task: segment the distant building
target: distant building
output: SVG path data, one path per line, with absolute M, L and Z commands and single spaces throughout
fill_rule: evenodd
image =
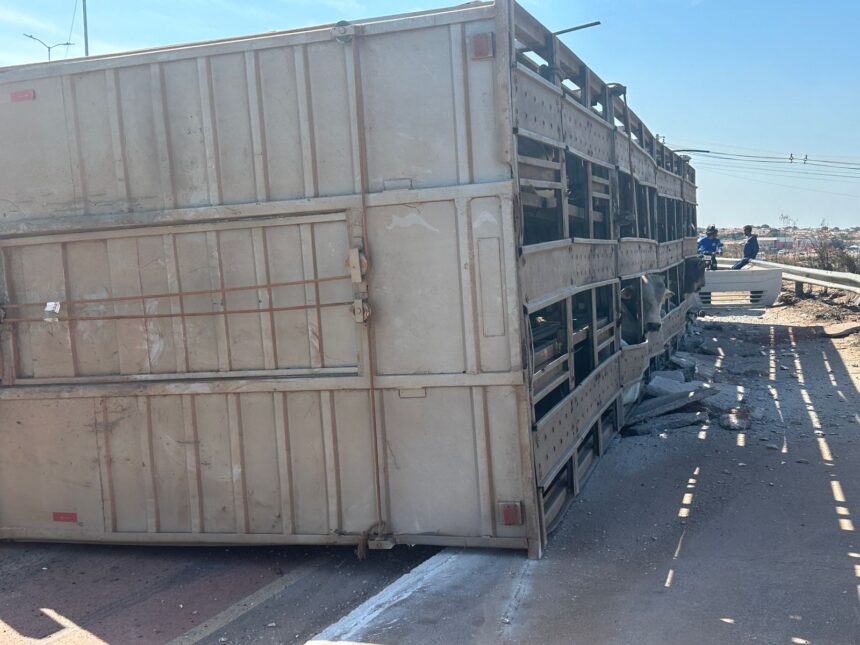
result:
M 758 240 L 761 251 L 771 253 L 784 249 L 789 249 L 794 247 L 794 238 L 788 237 L 758 237 Z

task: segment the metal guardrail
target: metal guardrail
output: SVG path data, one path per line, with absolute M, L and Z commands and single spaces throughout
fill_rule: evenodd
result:
M 778 269 L 782 271 L 782 279 L 791 281 L 853 292 L 860 295 L 860 275 L 851 273 L 828 271 L 793 265 L 782 264 L 760 260 L 751 260 L 749 265 L 766 269 Z M 728 268 L 735 263 L 737 259 L 719 257 L 718 261 L 721 268 L 726 264 Z

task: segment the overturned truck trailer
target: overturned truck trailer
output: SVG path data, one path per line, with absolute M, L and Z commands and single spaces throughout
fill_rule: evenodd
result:
M 540 552 L 553 519 L 576 492 L 625 416 L 624 398 L 683 330 L 696 278 L 695 253 L 695 176 L 686 159 L 663 147 L 628 106 L 624 86 L 606 83 L 516 3 L 501 1 L 222 41 L 0 69 L 0 209 L 2 380 L 0 391 L 0 539 L 189 544 L 419 544 L 500 546 Z M 649 295 L 656 282 L 670 289 L 657 303 Z

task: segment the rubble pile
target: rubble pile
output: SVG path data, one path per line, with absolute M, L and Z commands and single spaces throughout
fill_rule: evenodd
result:
M 750 357 L 768 353 L 752 339 L 738 338 L 738 332 L 731 326 L 715 323 L 696 322 L 682 341 L 682 350 L 669 357 L 666 369 L 651 371 L 643 382 L 643 399 L 628 412 L 621 436 L 638 436 L 658 434 L 668 431 L 698 430 L 715 425 L 730 431 L 743 432 L 764 421 L 763 415 L 750 408 L 748 398 L 749 388 L 744 385 L 745 381 L 764 375 L 760 370 L 736 364 L 728 368 L 724 363 L 726 353 L 723 348 L 727 342 L 732 343 L 733 358 Z M 788 366 L 780 365 L 789 377 L 796 376 Z

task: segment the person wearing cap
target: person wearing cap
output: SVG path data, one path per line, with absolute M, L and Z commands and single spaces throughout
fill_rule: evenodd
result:
M 714 255 L 721 252 L 722 244 L 718 236 L 718 231 L 716 227 L 712 225 L 706 229 L 706 234 L 699 239 L 697 243 L 697 252 L 700 257 L 707 255 L 715 256 Z M 716 262 L 714 262 L 711 268 L 716 270 Z
M 759 251 L 759 246 L 756 235 L 752 232 L 752 225 L 746 225 L 743 229 L 746 239 L 743 249 L 743 257 L 731 268 L 734 270 L 739 270 L 748 264 L 750 260 L 755 259 Z

